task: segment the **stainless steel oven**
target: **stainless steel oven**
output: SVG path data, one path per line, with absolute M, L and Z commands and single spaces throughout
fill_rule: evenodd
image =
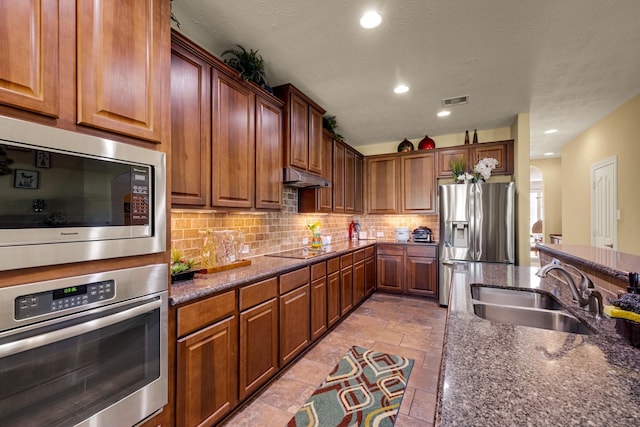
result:
M 131 426 L 161 409 L 168 401 L 167 360 L 168 267 L 165 263 L 39 282 L 0 289 L 0 426 Z

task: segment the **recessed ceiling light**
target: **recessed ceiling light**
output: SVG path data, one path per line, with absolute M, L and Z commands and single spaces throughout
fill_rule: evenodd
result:
M 450 115 L 450 111 L 446 110 L 444 110 L 437 113 L 438 118 L 439 117 L 446 117 Z
M 373 11 L 369 11 L 362 16 L 360 20 L 360 25 L 364 28 L 369 29 L 377 27 L 381 22 L 382 18 L 377 12 Z
M 550 129 L 543 132 L 546 134 L 552 134 L 558 132 L 558 130 L 556 129 Z
M 544 153 L 544 156 L 550 156 L 556 154 L 553 152 L 548 152 Z
M 409 87 L 403 84 L 400 84 L 394 88 L 394 93 L 399 94 L 405 93 L 409 91 Z

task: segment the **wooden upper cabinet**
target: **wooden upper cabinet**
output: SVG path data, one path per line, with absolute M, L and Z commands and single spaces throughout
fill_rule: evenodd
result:
M 285 104 L 284 129 L 284 167 L 291 166 L 321 175 L 322 171 L 322 116 L 326 111 L 293 85 L 285 84 L 274 88 L 274 92 Z
M 323 131 L 322 138 L 322 175 L 327 181 L 332 182 L 333 178 L 333 140 L 331 134 L 326 131 Z M 318 197 L 318 212 L 332 212 L 333 206 L 333 190 L 330 186 L 329 188 L 322 188 L 317 190 L 319 194 Z
M 171 178 L 172 204 L 179 205 L 206 206 L 207 187 L 209 179 L 210 137 L 211 132 L 210 85 L 211 67 L 203 60 L 174 43 L 171 60 Z
M 397 155 L 390 155 L 386 156 L 377 156 L 367 158 L 367 173 L 369 181 L 368 190 L 368 212 L 374 214 L 386 214 L 399 213 L 400 211 L 398 204 L 399 202 L 398 192 L 400 175 L 399 174 L 399 159 Z
M 289 143 L 285 148 L 286 157 L 290 166 L 294 166 L 304 170 L 308 170 L 308 137 L 309 133 L 308 120 L 308 104 L 299 96 L 291 93 L 289 109 Z
M 4 47 L 0 67 L 0 103 L 50 116 L 58 117 L 59 109 L 58 89 L 59 85 L 58 67 L 59 63 L 59 30 L 59 1 L 28 1 L 0 0 L 0 39 Z
M 454 159 L 462 159 L 464 162 L 468 171 L 472 170 L 476 163 L 483 158 L 494 158 L 499 161 L 497 167 L 492 171 L 492 175 L 512 175 L 514 172 L 514 140 L 499 141 L 442 148 L 437 149 L 437 178 L 451 178 L 453 177 L 449 162 Z
M 261 96 L 256 96 L 255 134 L 256 138 L 255 145 L 256 149 L 255 194 L 255 207 L 261 209 L 282 209 L 282 199 L 283 178 L 282 169 L 282 112 L 281 107 Z
M 212 202 L 214 206 L 241 208 L 249 208 L 253 207 L 255 174 L 254 94 L 251 89 L 214 68 L 212 84 L 213 88 L 212 121 Z
M 311 105 L 309 106 L 308 121 L 308 170 L 321 175 L 323 174 L 323 131 L 323 126 L 322 113 Z
M 468 146 L 456 147 L 438 149 L 437 154 L 437 178 L 452 178 L 453 176 L 450 165 L 452 160 L 462 160 L 465 165 L 469 165 L 470 152 Z
M 333 192 L 333 212 L 345 212 L 345 162 L 346 150 L 345 146 L 337 141 L 334 141 L 333 147 L 333 178 L 332 182 Z
M 364 184 L 363 186 L 364 177 L 363 173 L 364 173 L 363 157 L 358 153 L 356 153 L 355 158 L 355 176 L 354 187 L 355 209 L 354 209 L 356 213 L 362 213 L 364 209 Z
M 95 0 L 82 0 L 77 2 L 77 123 L 157 142 L 162 139 L 163 121 L 169 116 L 165 108 L 169 74 L 168 52 L 170 35 L 168 2 L 144 0 L 121 2 L 111 2 Z
M 345 211 L 347 213 L 355 213 L 355 207 L 355 153 L 351 149 L 347 148 L 345 150 L 345 168 L 344 177 Z
M 495 158 L 498 162 L 496 168 L 492 171 L 492 175 L 512 175 L 514 172 L 514 153 L 513 140 L 506 140 L 488 143 L 472 144 L 471 152 L 471 156 L 469 167 L 472 168 L 480 159 L 487 158 Z
M 401 213 L 436 213 L 436 207 L 435 153 L 431 152 L 425 153 L 418 152 L 417 154 L 405 155 L 400 158 L 401 166 L 401 183 L 400 181 L 401 209 Z

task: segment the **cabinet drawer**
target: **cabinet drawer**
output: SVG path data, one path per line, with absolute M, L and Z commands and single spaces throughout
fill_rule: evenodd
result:
M 335 272 L 339 270 L 340 268 L 340 261 L 339 257 L 334 257 L 336 258 L 329 259 L 327 262 L 327 273 L 330 274 Z
M 346 255 L 342 255 L 340 258 L 340 264 L 341 268 L 344 268 L 353 264 L 353 258 L 352 253 L 350 253 Z
M 305 267 L 285 274 L 280 275 L 280 293 L 281 295 L 297 288 L 305 284 L 309 283 L 309 267 Z
M 241 288 L 239 292 L 240 304 L 240 311 L 245 310 L 268 300 L 277 296 L 278 286 L 278 281 L 277 276 L 273 278 L 269 279 Z
M 407 246 L 407 255 L 409 256 L 422 257 L 426 257 L 435 258 L 437 253 L 436 246 Z
M 372 246 L 365 248 L 365 258 L 369 258 L 375 256 L 375 246 Z
M 360 261 L 364 260 L 365 256 L 365 251 L 366 250 L 362 249 L 354 252 L 353 253 L 353 263 L 356 263 Z
M 403 254 L 403 246 L 401 245 L 379 245 L 377 249 L 378 249 L 378 254 L 381 255 L 398 255 L 402 256 Z
M 326 276 L 326 262 L 322 262 L 311 265 L 311 281 L 314 281 L 323 277 Z
M 230 291 L 223 294 L 214 296 L 210 298 L 182 307 L 178 307 L 178 315 L 177 326 L 178 336 L 180 337 L 197 330 L 222 318 L 234 312 L 236 307 L 236 300 L 235 291 Z

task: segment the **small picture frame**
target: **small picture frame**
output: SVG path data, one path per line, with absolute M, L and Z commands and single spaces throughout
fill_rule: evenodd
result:
M 14 188 L 23 189 L 38 189 L 39 181 L 39 172 L 37 171 L 21 169 L 16 169 L 14 177 Z
M 35 166 L 38 168 L 50 168 L 50 153 L 47 151 L 43 151 L 37 150 L 36 153 L 36 162 Z

